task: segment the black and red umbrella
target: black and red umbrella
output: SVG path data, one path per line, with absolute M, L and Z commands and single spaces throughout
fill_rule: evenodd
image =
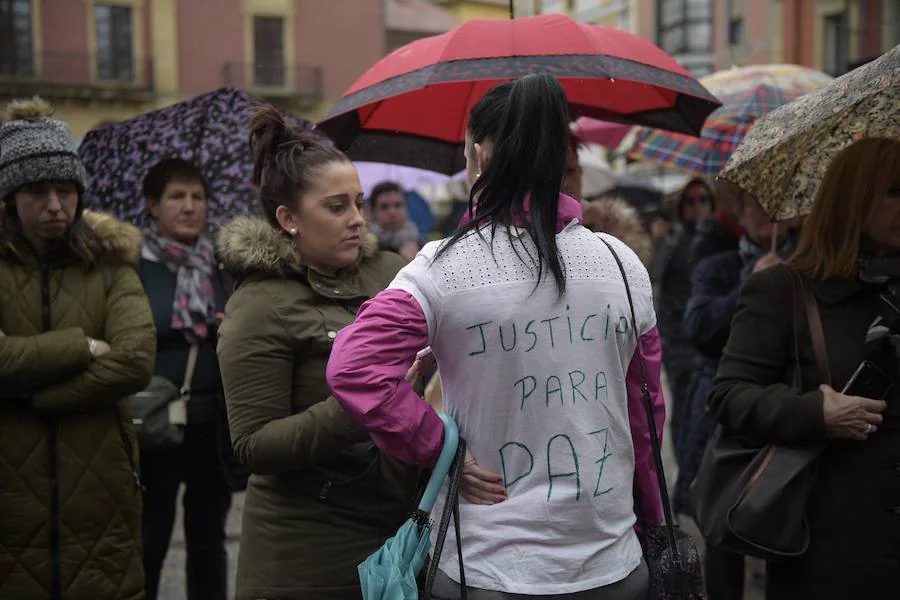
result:
M 698 135 L 708 114 L 721 104 L 692 75 L 661 49 L 630 33 L 616 29 L 580 23 L 562 15 L 551 14 L 506 21 L 470 20 L 448 33 L 419 40 L 398 49 L 378 62 L 355 82 L 318 126 L 355 160 L 385 162 L 421 167 L 452 175 L 465 166 L 462 151 L 468 114 L 475 102 L 494 84 L 543 70 L 557 77 L 565 88 L 573 115 L 647 126 Z

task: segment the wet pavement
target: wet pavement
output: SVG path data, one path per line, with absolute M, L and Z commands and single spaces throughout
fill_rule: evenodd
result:
M 183 530 L 182 511 L 179 498 L 177 518 L 171 544 L 162 575 L 158 600 L 186 600 L 186 584 L 185 569 L 186 557 Z M 227 526 L 227 547 L 229 562 L 229 597 L 234 599 L 234 578 L 236 570 L 241 521 L 243 511 L 244 493 L 234 494 L 232 509 L 229 514 Z

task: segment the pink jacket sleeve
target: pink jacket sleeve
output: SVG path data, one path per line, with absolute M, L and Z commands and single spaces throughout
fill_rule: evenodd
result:
M 335 340 L 326 371 L 327 379 L 334 396 L 347 413 L 364 429 L 369 431 L 374 443 L 386 453 L 402 461 L 432 467 L 436 461 L 443 444 L 443 425 L 435 410 L 418 395 L 404 377 L 414 361 L 416 353 L 428 345 L 428 324 L 422 308 L 412 294 L 396 289 L 387 289 L 362 306 L 354 322 L 340 331 Z
M 646 366 L 649 391 L 653 400 L 654 414 L 659 443 L 662 444 L 662 437 L 665 423 L 665 401 L 661 385 L 662 354 L 659 330 L 655 327 L 639 338 L 639 344 L 631 361 L 626 378 L 626 385 L 628 400 L 628 410 L 635 455 L 634 490 L 635 508 L 638 530 L 662 524 L 663 516 L 647 413 L 641 391 L 642 379 L 638 355 L 638 351 L 642 354 Z

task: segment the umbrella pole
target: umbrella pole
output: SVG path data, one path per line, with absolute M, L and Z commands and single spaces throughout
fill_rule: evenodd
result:
M 776 254 L 779 246 L 778 241 L 779 222 L 773 222 L 773 232 L 771 246 L 771 253 Z
M 515 17 L 514 4 L 515 0 L 509 0 L 509 9 L 510 19 L 514 19 Z

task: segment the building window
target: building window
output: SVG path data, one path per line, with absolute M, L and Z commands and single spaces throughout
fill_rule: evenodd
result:
M 281 87 L 286 84 L 285 69 L 285 44 L 284 35 L 285 23 L 283 17 L 270 17 L 254 17 L 254 81 L 257 86 L 272 87 Z
M 561 13 L 565 14 L 574 8 L 574 0 L 544 0 L 540 9 L 540 14 Z
M 29 77 L 35 74 L 34 67 L 32 21 L 32 11 L 31 0 L 0 0 L 0 75 L 23 77 Z
M 619 14 L 617 28 L 624 31 L 631 31 L 631 15 L 630 8 L 626 6 L 627 7 L 622 8 Z
M 657 38 L 660 47 L 670 54 L 675 55 L 690 53 L 711 53 L 713 45 L 712 27 L 713 29 L 711 0 L 657 0 Z
M 825 71 L 836 76 L 846 72 L 849 65 L 849 43 L 847 12 L 839 12 L 825 17 L 824 27 L 825 39 Z
M 100 81 L 117 82 L 133 82 L 135 74 L 134 63 L 134 45 L 132 21 L 132 10 L 130 6 L 98 4 L 94 8 L 96 47 L 96 54 L 97 77 Z
M 738 17 L 731 19 L 729 26 L 729 45 L 733 47 L 739 47 L 744 44 L 745 35 L 743 18 Z
M 900 0 L 895 0 L 892 7 L 893 31 L 893 39 L 888 46 L 892 47 L 900 42 Z

